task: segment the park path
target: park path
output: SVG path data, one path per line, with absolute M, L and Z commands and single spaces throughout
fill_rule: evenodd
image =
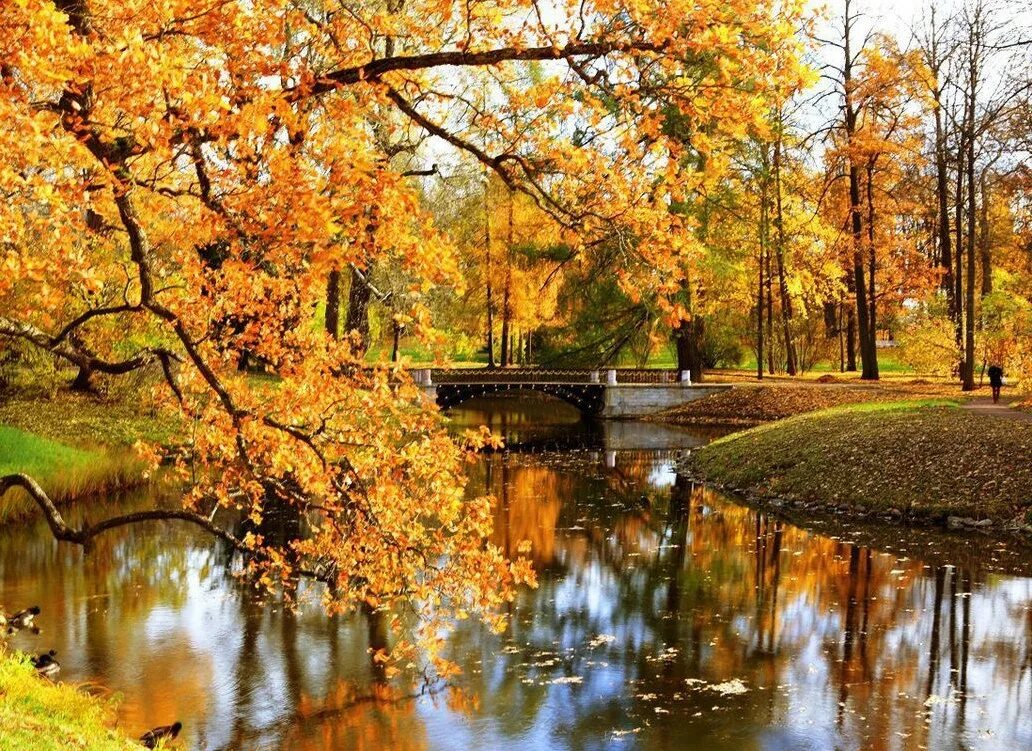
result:
M 991 397 L 976 397 L 963 404 L 963 408 L 982 414 L 990 415 L 1032 424 L 1032 412 L 1016 409 L 1009 406 L 1003 396 L 998 404 L 993 403 Z

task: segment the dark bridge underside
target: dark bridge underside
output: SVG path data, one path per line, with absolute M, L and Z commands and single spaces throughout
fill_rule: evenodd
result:
M 436 386 L 436 401 L 441 410 L 453 407 L 471 399 L 498 393 L 517 392 L 537 392 L 551 395 L 575 407 L 583 414 L 596 417 L 602 413 L 605 403 L 604 384 L 517 383 L 470 383 L 468 384 L 440 384 Z

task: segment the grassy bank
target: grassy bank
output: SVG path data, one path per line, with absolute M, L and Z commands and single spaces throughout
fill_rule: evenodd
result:
M 138 401 L 109 399 L 66 393 L 51 396 L 24 394 L 7 395 L 0 403 L 0 474 L 20 472 L 33 476 L 56 502 L 61 502 L 121 490 L 144 482 L 144 466 L 131 447 L 138 440 L 162 444 L 169 443 L 177 426 L 167 418 L 162 418 Z M 21 489 L 12 489 L 0 499 L 0 523 L 31 513 L 35 506 Z
M 62 503 L 74 499 L 123 489 L 143 482 L 144 463 L 128 448 L 97 449 L 83 449 L 70 446 L 7 426 L 0 425 L 0 475 L 19 473 L 29 474 L 40 483 L 55 502 Z M 8 521 L 25 515 L 35 508 L 30 498 L 18 487 L 0 497 L 0 521 Z
M 932 383 L 918 379 L 908 383 L 872 384 L 808 383 L 804 385 L 779 383 L 767 385 L 741 384 L 732 389 L 684 404 L 655 416 L 651 419 L 676 424 L 704 424 L 708 423 L 753 425 L 834 407 L 855 404 L 911 400 L 946 399 L 966 398 L 955 384 Z
M 93 751 L 125 751 L 141 747 L 114 728 L 114 713 L 111 702 L 91 696 L 68 684 L 58 684 L 39 678 L 27 660 L 0 651 L 0 746 L 7 751 L 66 751 L 72 749 L 89 749 Z
M 971 412 L 941 401 L 860 404 L 801 415 L 727 436 L 697 451 L 692 459 L 692 471 L 699 477 L 757 500 L 839 512 L 855 516 L 877 515 L 924 523 L 944 523 L 949 516 L 992 521 L 993 527 L 1028 525 L 1032 498 L 1032 424 Z

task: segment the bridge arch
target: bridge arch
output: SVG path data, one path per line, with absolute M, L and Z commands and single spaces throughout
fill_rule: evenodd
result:
M 575 384 L 551 383 L 482 383 L 448 384 L 436 384 L 436 401 L 441 410 L 457 406 L 471 399 L 502 393 L 534 392 L 548 394 L 569 404 L 587 416 L 598 416 L 602 414 L 605 404 L 604 385 L 591 383 Z

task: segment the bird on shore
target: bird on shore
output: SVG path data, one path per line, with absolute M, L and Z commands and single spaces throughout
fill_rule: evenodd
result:
M 41 611 L 39 605 L 35 605 L 17 612 L 10 616 L 6 617 L 7 634 L 10 635 L 27 628 L 38 635 L 39 629 L 34 623 L 35 616 L 39 615 Z
M 145 747 L 149 749 L 155 749 L 161 740 L 174 740 L 178 735 L 182 728 L 182 723 L 177 721 L 170 725 L 157 727 L 144 733 L 140 738 L 140 743 Z
M 60 671 L 60 665 L 55 658 L 57 653 L 53 648 L 47 652 L 31 658 L 31 662 L 33 666 L 41 676 L 52 677 Z

